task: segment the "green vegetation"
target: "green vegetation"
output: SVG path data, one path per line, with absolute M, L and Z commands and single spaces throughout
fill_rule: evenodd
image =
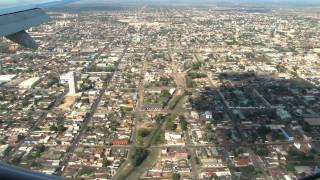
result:
M 182 130 L 186 131 L 187 130 L 187 126 L 188 124 L 185 117 L 182 115 L 180 115 L 179 118 L 179 122 Z
M 160 77 L 160 85 L 163 86 L 168 86 L 171 80 L 170 78 L 166 77 Z
M 159 93 L 161 94 L 155 93 L 146 93 L 144 100 L 145 102 L 150 103 L 154 103 L 158 104 L 163 106 L 161 107 L 165 107 L 167 105 L 169 101 L 172 96 L 169 91 L 170 90 L 163 90 Z
M 169 90 L 162 90 L 160 94 L 160 97 L 165 97 L 170 98 L 171 94 L 170 95 Z
M 125 179 L 138 179 L 140 178 L 142 173 L 147 171 L 148 169 L 154 165 L 154 163 L 158 158 L 160 153 L 160 149 L 152 149 L 148 154 L 147 160 L 146 158 L 139 166 L 131 167 L 134 168 L 130 170 L 129 175 L 128 173 L 125 177 Z
M 177 95 L 179 96 L 175 96 L 170 102 L 168 106 L 168 108 L 172 110 L 173 109 L 175 108 L 178 103 L 183 97 L 183 95 Z
M 22 158 L 16 157 L 14 157 L 11 161 L 12 164 L 17 165 L 20 163 L 21 159 Z
M 173 173 L 172 176 L 172 180 L 180 180 L 180 174 L 176 173 Z
M 253 59 L 255 56 L 253 52 L 246 52 L 244 53 L 247 59 Z
M 60 132 L 58 133 L 64 132 L 67 128 L 62 125 L 55 126 L 57 125 L 54 124 L 50 126 L 50 131 L 51 131 Z
M 172 118 L 172 115 L 170 114 L 162 115 L 164 114 L 156 114 L 154 118 L 157 123 L 158 124 L 159 124 L 164 121 L 168 120 Z
M 202 65 L 202 63 L 200 62 L 196 62 L 192 64 L 192 69 L 195 70 L 199 70 Z
M 110 125 L 111 129 L 111 130 L 115 131 L 120 125 L 120 124 L 117 120 L 112 118 L 111 121 Z
M 85 175 L 89 175 L 94 172 L 95 169 L 91 167 L 82 167 L 82 168 L 79 173 L 81 175 L 79 176 Z
M 186 76 L 186 83 L 187 87 L 188 87 L 190 88 L 194 86 L 193 82 L 192 80 L 194 79 L 207 77 L 206 74 L 197 72 L 198 71 L 189 71 Z
M 156 116 L 154 118 L 157 123 L 158 124 L 165 119 L 165 116 L 161 114 L 156 114 Z
M 9 44 L 5 42 L 0 42 L 0 53 L 7 53 L 8 52 Z
M 35 167 L 39 167 L 40 165 L 38 162 L 34 161 L 33 160 L 30 164 L 30 166 Z
M 20 133 L 17 137 L 17 142 L 19 142 L 25 138 L 25 135 L 21 134 Z
M 130 158 L 131 162 L 132 162 L 133 166 L 138 166 L 147 158 L 149 153 L 148 150 L 141 148 L 136 148 Z
M 45 146 L 41 144 L 41 145 L 36 146 L 35 149 L 36 153 L 36 157 L 40 157 L 41 153 L 43 153 L 45 151 L 46 147 Z
M 293 172 L 295 171 L 294 164 L 290 162 L 287 162 L 285 166 L 288 171 Z
M 275 130 L 277 131 L 272 131 L 272 139 L 276 141 L 278 140 L 282 141 L 286 139 L 285 138 L 283 134 L 280 130 Z
M 66 131 L 66 129 L 68 128 L 64 127 L 64 120 L 65 120 L 63 116 L 61 115 L 62 116 L 58 116 L 57 119 L 57 123 L 50 126 L 50 131 L 52 131 L 56 132 L 61 133 L 65 131 Z
M 288 155 L 287 159 L 293 161 L 307 161 L 312 160 L 314 159 L 313 155 L 306 155 L 305 153 L 294 148 L 292 148 L 288 151 Z
M 194 85 L 191 77 L 190 76 L 186 76 L 186 84 L 188 88 L 192 88 Z
M 138 136 L 142 137 L 146 137 L 151 133 L 150 130 L 146 129 L 142 129 L 138 130 L 137 134 L 138 132 Z
M 287 69 L 284 65 L 278 64 L 276 65 L 276 69 L 277 69 L 279 73 L 284 73 L 288 70 Z
M 120 109 L 122 112 L 126 112 L 133 111 L 133 108 L 131 107 L 120 107 Z
M 168 130 L 173 130 L 171 131 L 176 130 L 177 126 L 178 125 L 174 123 L 173 120 L 169 119 L 168 121 L 167 119 L 165 126 L 167 131 Z
M 160 130 L 158 134 L 156 135 L 155 140 L 155 144 L 161 144 L 165 142 L 165 137 L 164 132 L 165 134 L 164 130 Z
M 257 130 L 258 135 L 261 137 L 265 138 L 266 135 L 270 133 L 271 133 L 271 129 L 268 127 L 264 126 L 260 126 Z
M 255 174 L 259 173 L 255 170 L 254 166 L 250 165 L 250 166 L 241 167 L 237 167 L 233 165 L 229 166 L 228 166 L 230 170 L 230 171 L 235 172 L 241 172 L 246 176 L 254 174 Z
M 46 88 L 48 88 L 57 83 L 59 83 L 59 78 L 53 75 L 54 74 L 50 74 L 49 73 L 48 78 L 46 85 Z
M 195 156 L 195 160 L 196 164 L 200 165 L 199 164 L 201 163 L 199 158 L 197 157 L 199 156 Z
M 106 167 L 112 165 L 112 162 L 107 160 L 104 160 L 102 163 L 103 167 Z M 100 153 L 103 154 L 105 153 Z M 105 156 L 104 154 L 103 156 Z
M 269 153 L 268 154 L 268 149 L 265 147 L 257 147 L 255 151 L 256 154 L 263 157 L 268 155 Z
M 202 78 L 207 77 L 206 74 L 197 72 L 195 71 L 189 71 L 187 74 L 187 76 L 191 77 L 193 79 Z

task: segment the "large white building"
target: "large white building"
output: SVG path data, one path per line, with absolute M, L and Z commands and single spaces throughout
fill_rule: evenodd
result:
M 19 87 L 23 89 L 28 89 L 32 88 L 37 84 L 39 83 L 41 79 L 39 78 L 41 77 L 33 77 L 31 78 L 30 78 L 24 81 L 19 84 Z
M 8 74 L 10 75 L 0 75 L 0 84 L 3 83 L 8 82 L 15 78 L 16 78 L 17 75 L 13 74 Z
M 69 91 L 70 94 L 75 94 L 77 90 L 77 86 L 76 81 L 75 72 L 71 71 L 73 72 L 69 72 L 67 76 L 68 77 Z

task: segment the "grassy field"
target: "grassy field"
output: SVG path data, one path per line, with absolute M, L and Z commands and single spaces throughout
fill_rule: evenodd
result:
M 174 97 L 173 97 L 169 103 L 168 108 L 171 110 L 173 110 L 179 102 L 183 97 L 183 95 L 178 95 Z

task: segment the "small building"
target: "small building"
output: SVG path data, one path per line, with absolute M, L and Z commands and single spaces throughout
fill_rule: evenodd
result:
M 213 118 L 212 113 L 211 111 L 205 111 L 204 115 L 206 119 L 212 119 Z
M 129 144 L 129 140 L 127 139 L 116 139 L 118 140 L 113 140 L 112 143 L 112 145 L 128 145 Z

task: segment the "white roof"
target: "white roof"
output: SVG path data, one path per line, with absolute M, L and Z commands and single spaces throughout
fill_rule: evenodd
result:
M 37 82 L 40 78 L 38 77 L 33 77 L 31 78 L 30 78 L 20 83 L 19 86 L 23 87 L 30 86 Z
M 0 75 L 0 84 L 2 82 L 6 82 L 10 81 L 16 77 L 17 76 L 13 74 L 9 74 L 7 75 Z

